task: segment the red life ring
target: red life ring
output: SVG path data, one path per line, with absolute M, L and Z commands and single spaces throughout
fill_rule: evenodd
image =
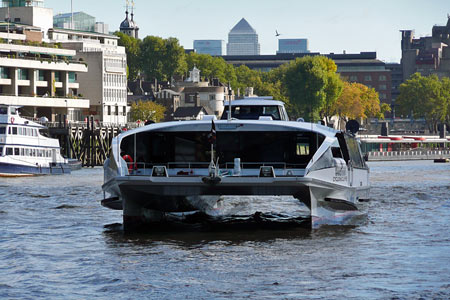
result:
M 133 164 L 133 160 L 131 156 L 127 154 L 125 154 L 122 158 L 124 159 L 127 164 L 128 168 L 128 170 L 130 173 L 133 169 L 134 167 L 136 170 L 136 163 Z
M 11 117 L 11 124 L 14 124 L 15 119 L 13 118 L 15 117 Z

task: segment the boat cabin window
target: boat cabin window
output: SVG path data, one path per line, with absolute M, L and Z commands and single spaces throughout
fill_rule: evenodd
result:
M 3 146 L 0 146 L 0 156 L 3 156 Z
M 13 107 L 10 107 L 10 114 L 15 115 L 17 114 L 17 108 Z
M 361 151 L 357 140 L 353 137 L 346 135 L 345 138 L 350 158 L 352 162 L 354 167 L 361 168 L 366 168 L 366 165 L 364 160 L 361 154 Z
M 282 120 L 281 116 L 279 106 L 275 105 L 264 106 L 250 105 L 242 105 L 238 106 L 232 106 L 231 108 L 232 114 L 232 118 L 235 118 L 243 120 L 258 120 L 260 116 L 267 116 L 272 117 L 273 120 Z M 221 119 L 228 119 L 228 112 L 229 106 L 225 106 Z
M 301 168 L 305 168 L 314 154 L 326 137 L 319 134 L 308 132 L 244 132 L 217 132 L 216 137 L 215 155 L 221 165 L 226 163 L 233 164 L 235 158 L 239 158 L 244 165 L 260 168 L 259 165 L 271 163 L 277 167 L 287 166 Z M 120 156 L 129 155 L 138 166 L 145 165 L 176 163 L 174 164 L 201 163 L 207 166 L 211 157 L 211 146 L 208 140 L 208 132 L 143 132 L 137 134 L 136 140 L 132 135 L 122 139 Z
M 6 127 L 4 126 L 0 126 L 0 134 L 6 134 Z
M 0 115 L 6 115 L 8 111 L 7 112 L 7 107 L 0 107 Z
M 49 132 L 50 131 L 46 128 L 41 128 L 43 129 L 39 129 L 39 132 L 41 136 L 50 137 Z
M 13 148 L 7 147 L 6 150 L 6 155 L 13 155 Z
M 13 135 L 17 135 L 18 133 L 18 128 L 14 126 L 13 128 L 12 126 L 12 133 Z

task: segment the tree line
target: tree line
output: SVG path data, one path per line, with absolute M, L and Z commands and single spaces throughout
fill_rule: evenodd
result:
M 119 45 L 126 47 L 128 66 L 128 80 L 135 80 L 138 76 L 142 76 L 147 80 L 170 81 L 173 76 L 185 75 L 195 66 L 200 69 L 202 77 L 208 79 L 217 78 L 223 83 L 230 83 L 235 92 L 239 89 L 242 93 L 246 87 L 253 87 L 256 95 L 270 96 L 285 102 L 291 117 L 301 117 L 308 121 L 329 120 L 331 116 L 337 116 L 344 119 L 375 118 L 384 118 L 385 113 L 390 111 L 390 106 L 385 103 L 381 105 L 378 94 L 374 89 L 359 83 L 349 82 L 337 73 L 337 67 L 334 61 L 324 56 L 305 56 L 285 64 L 268 72 L 253 70 L 244 65 L 236 66 L 227 63 L 223 58 L 191 52 L 187 55 L 176 38 L 165 39 L 153 36 L 148 36 L 141 40 L 130 37 L 118 31 Z M 409 116 L 412 111 L 414 118 L 424 117 L 431 122 L 437 123 L 449 120 L 450 102 L 450 79 L 439 80 L 436 76 L 424 77 L 416 74 L 400 87 L 400 95 L 397 101 L 399 112 Z

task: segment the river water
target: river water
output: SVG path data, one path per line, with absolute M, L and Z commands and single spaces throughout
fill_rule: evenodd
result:
M 430 161 L 407 162 L 370 162 L 372 188 L 369 215 L 366 223 L 355 227 L 329 227 L 310 232 L 299 228 L 269 229 L 265 227 L 242 230 L 233 229 L 217 231 L 195 230 L 132 234 L 124 234 L 116 223 L 121 223 L 121 212 L 108 210 L 100 205 L 102 176 L 102 168 L 84 169 L 69 175 L 47 177 L 0 179 L 0 299 L 274 299 L 450 299 L 450 164 L 436 164 Z M 253 198 L 224 200 L 230 213 L 265 209 L 285 213 L 300 212 L 305 209 L 293 199 L 273 197 L 271 205 Z

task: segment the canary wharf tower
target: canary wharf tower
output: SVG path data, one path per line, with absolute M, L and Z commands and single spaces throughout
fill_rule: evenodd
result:
M 260 55 L 260 45 L 258 42 L 258 34 L 243 17 L 232 29 L 229 33 L 228 38 L 227 51 L 227 55 Z

